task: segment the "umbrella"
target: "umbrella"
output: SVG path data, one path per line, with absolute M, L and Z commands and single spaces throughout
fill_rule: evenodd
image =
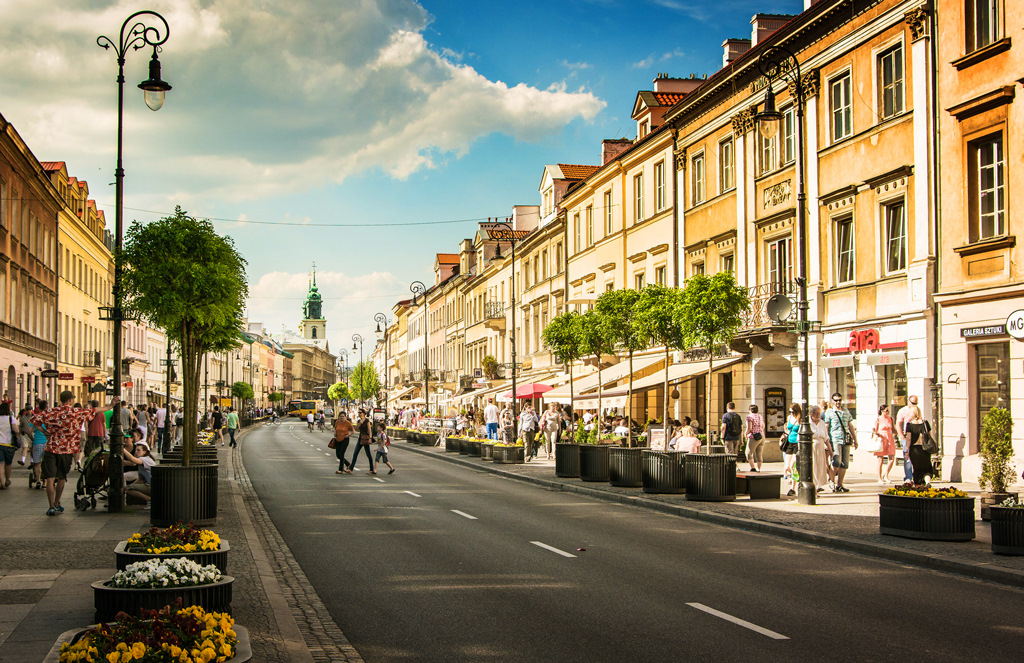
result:
M 554 388 L 550 386 L 542 383 L 528 383 L 526 384 L 517 386 L 516 394 L 518 399 L 533 399 Z M 511 392 L 507 392 L 500 397 L 503 400 L 511 400 Z

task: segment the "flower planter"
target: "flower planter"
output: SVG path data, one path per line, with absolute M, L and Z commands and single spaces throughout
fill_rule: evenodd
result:
M 181 598 L 184 606 L 198 605 L 209 611 L 225 612 L 230 613 L 231 608 L 233 577 L 223 575 L 220 581 L 203 585 L 153 588 L 123 588 L 108 586 L 108 581 L 100 581 L 92 583 L 96 621 L 101 622 L 113 620 L 119 612 L 123 611 L 131 614 L 138 615 L 140 608 L 159 609 L 172 604 L 176 599 Z
M 222 575 L 226 575 L 228 566 L 227 560 L 230 547 L 227 539 L 221 539 L 219 549 L 215 551 L 201 551 L 168 553 L 158 554 L 142 552 L 131 552 L 126 550 L 128 541 L 120 541 L 115 548 L 116 568 L 120 571 L 125 570 L 128 564 L 153 559 L 171 559 L 184 557 L 200 565 L 215 565 Z
M 580 475 L 580 458 L 579 451 L 580 445 L 573 443 L 557 443 L 555 446 L 555 471 L 556 477 L 567 478 L 578 478 Z
M 579 460 L 580 480 L 590 482 L 609 482 L 609 457 L 610 445 L 580 445 L 579 452 Z
M 493 461 L 494 442 L 480 442 L 480 456 L 481 460 L 488 461 Z
M 994 553 L 1005 555 L 1024 555 L 1024 508 L 1016 508 L 993 506 L 991 510 L 991 548 Z
M 154 465 L 152 470 L 150 523 L 155 526 L 165 527 L 180 521 L 187 523 L 191 522 L 198 526 L 208 526 L 216 523 L 218 502 L 218 466 L 210 464 L 184 466 L 170 465 Z
M 405 440 L 412 444 L 420 444 L 420 433 L 415 431 L 407 431 Z
M 450 437 L 446 437 L 445 444 L 445 451 L 451 453 L 460 453 L 460 448 L 463 440 L 449 436 Z
M 644 447 L 627 448 L 623 447 L 612 447 L 609 451 L 609 480 L 611 485 L 621 487 L 639 487 L 643 485 L 643 458 L 642 454 Z
M 736 455 L 721 453 L 705 454 L 690 454 L 685 456 L 685 473 L 686 499 L 698 501 L 734 501 L 736 497 Z
M 392 428 L 388 428 L 388 434 L 392 439 L 399 440 L 404 440 L 406 435 L 406 430 L 402 429 Z
M 438 441 L 439 437 L 439 433 L 420 433 L 420 444 L 423 446 L 434 446 Z
M 236 635 L 237 641 L 235 645 L 235 655 L 224 663 L 246 663 L 252 659 L 252 649 L 247 629 L 235 623 L 232 628 Z M 42 663 L 59 663 L 60 650 L 64 643 L 72 644 L 78 641 L 90 627 L 72 629 L 61 634 Z
M 643 492 L 647 493 L 670 494 L 680 494 L 686 492 L 686 476 L 685 459 L 688 454 L 683 451 L 659 451 L 647 449 L 642 449 L 642 472 L 641 476 Z
M 975 539 L 974 498 L 930 498 L 880 494 L 879 499 L 879 524 L 881 534 L 917 539 L 951 541 L 969 541 Z
M 460 447 L 460 454 L 464 449 L 469 457 L 480 457 L 481 453 L 481 440 L 462 440 Z
M 496 464 L 524 464 L 525 460 L 525 451 L 524 447 L 515 447 L 493 446 L 493 462 Z
M 990 521 L 990 511 L 993 506 L 998 506 L 1008 499 L 1011 498 L 1018 501 L 1018 492 L 1011 493 L 1007 492 L 998 493 L 988 492 L 981 492 L 979 500 L 981 508 L 981 519 L 984 521 Z

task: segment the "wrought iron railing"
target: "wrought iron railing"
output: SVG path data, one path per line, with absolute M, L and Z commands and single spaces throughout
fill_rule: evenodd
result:
M 101 367 L 101 355 L 100 351 L 92 350 L 85 350 L 83 354 L 82 366 L 87 367 Z
M 484 308 L 484 315 L 485 319 L 505 318 L 505 307 L 504 302 L 490 301 L 485 303 Z
M 748 288 L 748 294 L 750 302 L 750 308 L 742 314 L 743 328 L 756 328 L 774 326 L 779 324 L 769 317 L 767 308 L 769 300 L 776 295 L 782 295 L 790 299 L 793 303 L 787 320 L 796 319 L 796 308 L 797 286 L 795 282 L 787 281 L 788 282 L 770 283 L 762 284 Z

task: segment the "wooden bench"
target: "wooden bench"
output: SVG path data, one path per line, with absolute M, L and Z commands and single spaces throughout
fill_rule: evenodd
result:
M 784 475 L 780 473 L 750 472 L 737 472 L 736 494 L 749 494 L 751 500 L 764 499 L 780 499 L 781 491 L 781 481 Z

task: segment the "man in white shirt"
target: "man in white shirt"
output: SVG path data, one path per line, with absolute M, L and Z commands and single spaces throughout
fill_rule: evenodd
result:
M 165 433 L 167 413 L 166 405 L 156 410 L 157 432 L 158 433 L 156 443 L 164 454 L 169 451 L 169 438 L 165 438 Z
M 306 418 L 308 426 L 309 431 L 311 432 L 313 431 L 314 415 L 312 412 L 309 412 Z
M 902 444 L 904 455 L 904 473 L 906 482 L 912 482 L 913 478 L 913 469 L 908 450 L 908 444 L 909 440 L 906 434 L 906 424 L 910 421 L 911 417 L 910 408 L 905 406 L 898 411 L 894 426 L 898 436 Z M 912 394 L 908 399 L 908 405 L 912 405 L 916 406 L 918 403 L 918 397 Z
M 497 407 L 493 402 L 492 398 L 488 400 L 488 404 L 484 409 L 483 414 L 487 432 L 488 439 L 497 439 L 498 427 L 498 418 L 499 412 Z

